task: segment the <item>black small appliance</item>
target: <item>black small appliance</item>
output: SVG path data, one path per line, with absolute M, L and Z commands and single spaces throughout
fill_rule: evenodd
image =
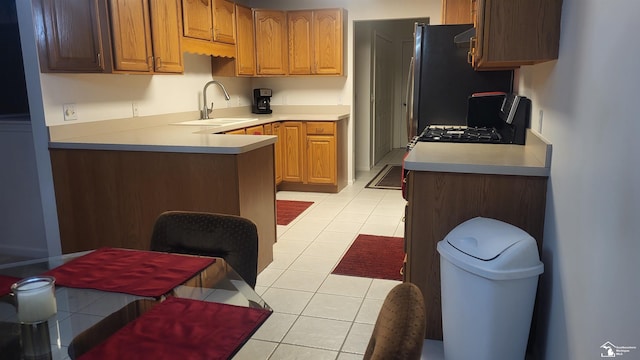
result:
M 253 101 L 252 112 L 256 114 L 268 114 L 272 113 L 270 106 L 270 101 L 272 94 L 272 90 L 267 88 L 258 88 L 253 90 Z

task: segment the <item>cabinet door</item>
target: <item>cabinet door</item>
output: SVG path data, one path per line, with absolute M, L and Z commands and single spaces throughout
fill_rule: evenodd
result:
M 181 14 L 179 0 L 150 0 L 150 5 L 152 37 L 154 60 L 154 70 L 157 72 L 163 72 L 180 73 L 184 70 L 182 57 L 180 34 L 181 21 L 180 20 Z
M 187 37 L 206 40 L 212 40 L 212 31 L 213 27 L 212 20 L 212 7 L 211 0 L 182 0 L 183 26 L 183 35 Z
M 470 24 L 473 22 L 471 14 L 471 4 L 472 0 L 442 0 L 442 16 L 441 20 L 442 24 Z
M 475 5 L 476 40 L 472 41 L 470 53 L 471 62 L 475 69 L 487 69 L 516 68 L 522 65 L 529 65 L 556 59 L 558 58 L 559 48 L 560 21 L 562 2 L 551 0 L 520 0 L 508 1 L 486 0 L 476 0 Z
M 337 167 L 336 160 L 336 142 L 334 136 L 320 135 L 307 135 L 306 142 L 307 140 L 307 182 L 311 184 L 336 184 L 336 171 Z
M 236 4 L 236 27 L 237 33 L 236 56 L 236 71 L 238 75 L 255 75 L 255 40 L 253 14 L 250 8 Z
M 213 40 L 216 41 L 232 44 L 236 44 L 235 7 L 233 2 L 226 0 L 213 0 Z
M 312 73 L 312 64 L 313 60 L 312 45 L 312 11 L 289 11 L 287 15 L 288 17 L 289 56 L 289 74 L 300 75 L 308 75 Z
M 67 71 L 90 72 L 101 72 L 105 71 L 106 60 L 110 60 L 110 53 L 105 53 L 103 49 L 109 49 L 109 44 L 103 44 L 103 33 L 107 28 L 102 21 L 97 0 L 82 1 L 66 0 L 38 0 L 33 3 L 34 19 L 36 29 L 41 70 L 43 72 Z M 105 38 L 109 39 L 107 32 Z
M 276 135 L 278 138 L 275 144 L 275 177 L 276 185 L 282 182 L 283 178 L 283 144 L 284 142 L 283 137 L 283 133 L 281 123 L 277 122 L 272 124 L 272 135 Z
M 343 75 L 343 15 L 341 9 L 328 9 L 326 10 L 313 10 L 313 29 L 314 63 L 313 73 L 324 75 Z
M 125 71 L 135 71 L 150 72 L 153 68 L 153 64 L 149 12 L 149 5 L 147 0 L 110 0 L 110 7 L 114 65 L 114 69 Z
M 236 135 L 242 135 L 246 134 L 246 132 L 244 128 L 241 129 L 233 130 L 225 132 L 225 134 Z
M 261 125 L 257 125 L 259 126 L 247 127 L 245 130 L 247 135 L 261 135 L 265 134 L 265 131 L 263 126 Z
M 262 75 L 286 75 L 288 66 L 287 43 L 287 34 L 286 13 L 282 11 L 262 10 L 255 10 L 254 15 L 255 25 L 257 74 Z
M 284 122 L 282 126 L 283 138 L 283 172 L 282 176 L 284 181 L 295 182 L 303 182 L 303 176 L 304 144 L 303 137 L 302 122 Z

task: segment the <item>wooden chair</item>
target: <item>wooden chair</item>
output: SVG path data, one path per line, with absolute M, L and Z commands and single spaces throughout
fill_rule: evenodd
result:
M 251 221 L 245 218 L 232 215 L 198 212 L 176 211 L 169 211 L 161 214 L 157 219 L 154 225 L 150 248 L 153 251 L 168 252 L 217 257 L 221 257 L 253 288 L 255 288 L 257 273 L 258 251 L 258 237 L 256 225 Z
M 388 294 L 385 299 L 375 324 L 374 329 L 363 359 L 368 360 L 386 360 L 390 359 L 399 360 L 420 360 L 425 335 L 426 323 L 426 315 L 423 295 L 418 287 L 411 283 L 402 283 L 394 287 Z

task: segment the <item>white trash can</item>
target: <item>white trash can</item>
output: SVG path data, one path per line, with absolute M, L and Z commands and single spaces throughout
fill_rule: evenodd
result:
M 524 359 L 527 345 L 539 275 L 543 273 L 544 267 L 540 261 L 536 241 L 524 231 L 512 225 L 493 219 L 476 217 L 459 225 L 437 244 L 441 265 L 441 291 L 444 353 L 447 360 L 501 360 Z

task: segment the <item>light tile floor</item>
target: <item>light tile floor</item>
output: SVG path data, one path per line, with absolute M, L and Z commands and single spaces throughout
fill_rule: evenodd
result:
M 331 272 L 358 234 L 366 234 L 404 237 L 403 221 L 405 202 L 399 190 L 367 189 L 366 185 L 385 164 L 401 164 L 405 149 L 395 149 L 369 172 L 357 174 L 355 182 L 336 194 L 297 192 L 277 192 L 276 199 L 314 201 L 313 205 L 287 226 L 278 226 L 277 242 L 274 247 L 274 260 L 258 277 L 256 290 L 275 311 L 234 358 L 238 360 L 279 359 L 336 359 L 340 360 L 361 359 L 370 338 L 379 310 L 388 291 L 399 282 L 395 281 L 335 275 Z

